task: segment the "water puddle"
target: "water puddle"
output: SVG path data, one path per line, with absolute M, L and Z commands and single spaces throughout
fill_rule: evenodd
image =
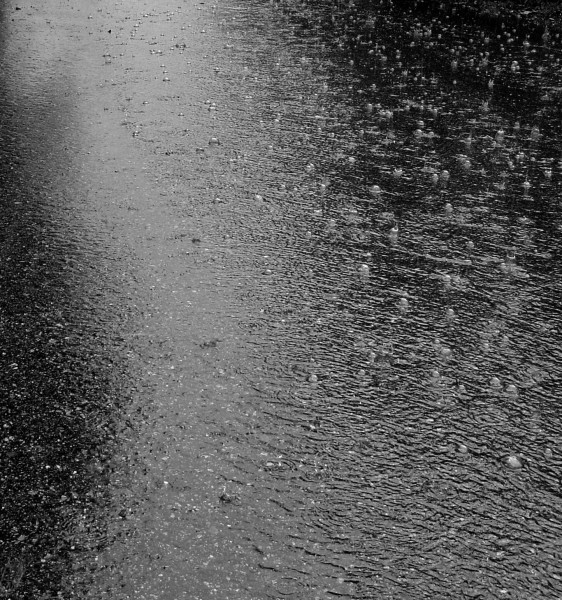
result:
M 560 380 L 560 185 L 558 30 L 539 31 L 515 21 L 503 27 L 459 3 L 459 13 L 426 1 L 403 13 L 390 3 L 229 2 L 188 6 L 117 3 L 75 7 L 81 33 L 63 48 L 80 48 L 80 67 L 72 71 L 68 124 L 61 122 L 63 97 L 53 92 L 43 114 L 37 99 L 29 122 L 17 104 L 26 94 L 5 81 L 3 94 L 16 98 L 1 116 L 13 129 L 12 172 L 3 167 L 3 182 L 30 210 L 7 203 L 12 238 L 2 246 L 3 262 L 21 265 L 4 271 L 5 374 L 18 372 L 2 384 L 14 407 L 13 421 L 25 418 L 30 438 L 44 439 L 44 419 L 70 418 L 68 430 L 53 429 L 41 446 L 52 452 L 60 438 L 65 461 L 47 460 L 19 428 L 10 440 L 40 465 L 14 488 L 8 549 L 20 548 L 2 576 L 4 597 L 133 598 L 375 598 L 559 596 L 560 422 L 557 397 Z M 31 490 L 56 499 L 35 522 L 30 501 L 18 521 L 17 508 Z M 54 401 L 35 424 L 16 394 Z M 54 159 L 42 167 L 33 148 L 48 142 Z M 20 292 L 35 297 L 36 312 L 14 303 Z M 10 480 L 24 459 L 13 453 L 4 470 Z M 28 540 L 33 526 L 44 533 L 40 551 Z M 91 419 L 76 408 L 91 397 Z M 58 465 L 64 474 L 51 479 L 41 473 Z M 34 174 L 39 194 L 20 174 Z M 23 135 L 28 122 L 39 128 L 37 135 Z M 81 46 L 91 38 L 97 55 Z

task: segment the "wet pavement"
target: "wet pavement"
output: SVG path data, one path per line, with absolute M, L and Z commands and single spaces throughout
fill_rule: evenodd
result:
M 204 3 L 46 0 L 40 6 L 10 1 L 0 8 L 1 161 L 0 390 L 2 399 L 0 557 L 0 598 L 202 599 L 331 598 L 562 598 L 560 528 L 561 235 L 560 42 L 555 20 L 547 30 L 531 24 L 532 13 L 501 22 L 489 15 L 419 1 L 409 13 L 398 3 Z

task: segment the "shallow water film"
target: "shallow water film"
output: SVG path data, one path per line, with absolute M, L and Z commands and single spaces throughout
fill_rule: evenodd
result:
M 9 0 L 0 7 L 0 502 L 0 599 L 182 600 L 562 598 L 561 408 L 562 358 L 562 123 L 561 14 L 557 3 L 446 2 L 219 0 L 215 3 L 169 0 L 45 0 L 38 5 Z

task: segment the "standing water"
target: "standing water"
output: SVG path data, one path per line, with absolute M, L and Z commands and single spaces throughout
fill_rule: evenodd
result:
M 488 14 L 458 13 L 444 5 L 418 2 L 409 12 L 392 4 L 222 2 L 215 5 L 120 1 L 2 8 L 3 111 L 2 392 L 6 402 L 2 456 L 3 497 L 1 598 L 209 599 L 325 598 L 561 598 L 560 499 L 561 267 L 560 41 L 554 27 L 539 31 L 515 18 L 502 25 Z

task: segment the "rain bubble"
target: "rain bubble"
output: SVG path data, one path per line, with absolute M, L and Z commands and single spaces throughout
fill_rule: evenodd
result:
M 505 460 L 505 464 L 510 468 L 514 469 L 518 469 L 522 468 L 523 464 L 522 460 L 519 456 L 513 455 L 509 455 Z
M 360 267 L 359 271 L 361 276 L 365 278 L 369 276 L 370 272 L 369 266 L 366 264 L 362 264 Z
M 444 209 L 446 215 L 448 216 L 452 215 L 453 211 L 453 207 L 451 203 L 446 203 Z
M 490 386 L 495 389 L 497 389 L 501 387 L 501 383 L 499 379 L 499 378 L 495 377 L 495 376 L 490 379 Z
M 372 185 L 369 190 L 372 196 L 378 197 L 381 193 L 381 188 L 377 185 Z
M 443 170 L 441 173 L 441 179 L 446 182 L 449 181 L 450 177 L 450 174 L 448 170 Z
M 429 378 L 431 383 L 433 384 L 437 384 L 439 383 L 441 379 L 441 375 L 437 369 L 433 369 L 430 373 L 430 377 Z
M 538 127 L 536 126 L 534 126 L 531 131 L 530 135 L 530 139 L 534 141 L 538 140 L 538 139 L 540 135 L 540 131 Z

